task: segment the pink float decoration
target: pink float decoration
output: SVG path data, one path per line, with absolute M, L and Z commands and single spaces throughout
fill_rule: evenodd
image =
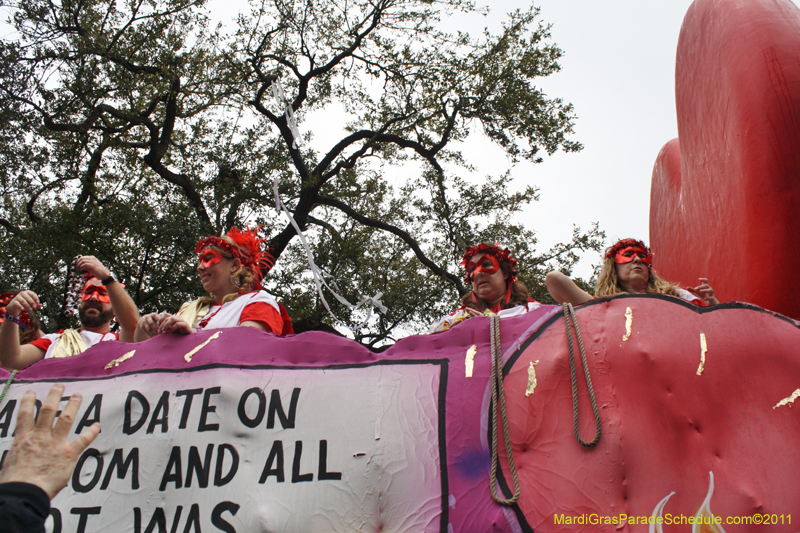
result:
M 686 13 L 678 44 L 676 66 L 676 98 L 679 138 L 666 144 L 657 158 L 652 179 L 650 225 L 650 243 L 655 253 L 655 267 L 665 279 L 678 281 L 687 286 L 696 286 L 700 276 L 709 278 L 721 301 L 746 301 L 800 319 L 800 284 L 795 280 L 800 269 L 800 51 L 800 9 L 789 0 L 696 0 Z
M 800 509 L 800 496 L 791 488 L 800 472 L 795 443 L 800 437 L 800 409 L 792 404 L 800 392 L 799 324 L 755 307 L 738 304 L 703 309 L 667 296 L 653 295 L 596 300 L 576 309 L 602 425 L 602 436 L 596 447 L 586 449 L 577 443 L 573 428 L 569 357 L 563 316 L 558 315 L 526 341 L 506 364 L 505 386 L 515 462 L 521 472 L 520 512 L 534 532 L 590 531 L 739 532 L 759 530 L 758 520 L 774 520 L 765 531 L 797 532 L 796 510 Z M 586 441 L 596 433 L 587 387 L 573 334 L 578 382 L 580 434 Z M 721 527 L 692 529 L 689 518 L 717 516 Z M 532 395 L 525 396 L 531 365 L 535 370 L 537 385 Z M 662 529 L 651 529 L 660 519 Z
M 602 437 L 596 447 L 581 447 L 573 434 L 572 394 L 564 318 L 559 307 L 545 306 L 521 316 L 500 320 L 502 361 L 510 436 L 521 485 L 520 501 L 509 507 L 493 502 L 489 487 L 491 447 L 490 318 L 474 318 L 440 334 L 405 338 L 380 355 L 346 339 L 317 332 L 281 338 L 249 328 L 211 330 L 187 336 L 163 335 L 138 344 L 104 342 L 73 358 L 45 360 L 16 374 L 0 406 L 0 452 L 10 447 L 19 398 L 30 388 L 43 398 L 54 381 L 66 382 L 66 392 L 80 391 L 85 397 L 74 426 L 77 432 L 99 419 L 104 431 L 80 459 L 69 485 L 53 502 L 53 533 L 72 531 L 204 531 L 327 531 L 462 532 L 649 531 L 647 520 L 685 520 L 681 525 L 661 524 L 664 532 L 690 532 L 698 510 L 722 519 L 767 515 L 778 522 L 769 531 L 797 532 L 800 424 L 794 400 L 800 395 L 799 324 L 758 308 L 735 303 L 704 310 L 670 297 L 650 295 L 597 300 L 576 309 L 602 425 Z M 596 430 L 576 342 L 581 435 L 588 442 Z M 513 486 L 501 431 L 499 480 L 501 488 Z M 721 522 L 728 533 L 754 528 Z

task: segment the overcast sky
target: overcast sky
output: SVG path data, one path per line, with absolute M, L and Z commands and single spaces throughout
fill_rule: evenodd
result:
M 541 9 L 541 19 L 551 24 L 552 41 L 558 44 L 565 54 L 561 61 L 562 72 L 542 80 L 541 86 L 547 93 L 573 103 L 578 117 L 574 138 L 586 146 L 580 153 L 557 153 L 538 165 L 519 164 L 512 169 L 513 176 L 522 183 L 537 185 L 541 190 L 540 198 L 525 215 L 526 224 L 537 231 L 540 251 L 570 238 L 573 223 L 587 229 L 592 222 L 598 222 L 607 235 L 607 242 L 630 236 L 649 240 L 648 230 L 650 179 L 656 156 L 665 143 L 677 136 L 674 90 L 675 53 L 682 21 L 691 0 L 673 0 L 658 2 L 635 0 L 615 0 L 609 3 L 590 0 L 546 0 L 536 3 Z M 488 144 L 476 142 L 470 152 L 498 164 L 506 163 L 500 151 Z M 503 13 L 528 4 L 519 0 L 492 4 L 493 15 L 487 22 L 491 29 Z M 590 264 L 599 261 L 599 254 L 590 254 L 578 270 L 579 275 L 588 275 Z
M 606 231 L 608 241 L 630 236 L 648 240 L 649 192 L 653 163 L 662 146 L 677 135 L 674 89 L 675 52 L 681 24 L 691 0 L 670 0 L 659 2 L 648 0 L 536 0 L 541 20 L 552 24 L 550 39 L 564 51 L 560 73 L 541 80 L 541 86 L 548 95 L 574 104 L 577 117 L 574 139 L 586 146 L 580 153 L 556 153 L 537 165 L 522 162 L 511 169 L 518 188 L 533 185 L 540 187 L 540 199 L 526 211 L 523 220 L 527 227 L 537 231 L 539 252 L 571 238 L 573 223 L 586 230 L 595 221 Z M 508 12 L 529 7 L 531 2 L 523 0 L 492 0 L 490 16 L 456 14 L 446 22 L 448 31 L 468 31 L 477 37 L 486 26 L 496 35 Z M 509 168 L 509 162 L 502 151 L 484 137 L 476 135 L 467 142 L 464 152 L 479 171 L 475 178 L 488 174 L 498 175 Z M 334 108 L 315 117 L 312 145 L 324 151 L 341 136 L 342 121 Z M 236 11 L 247 9 L 243 0 L 215 0 L 211 4 L 215 17 L 223 21 L 232 19 Z M 585 257 L 576 274 L 590 277 L 592 264 L 599 262 L 600 254 L 592 253 Z M 301 124 L 300 129 L 305 134 L 309 124 Z M 486 0 L 477 0 L 478 5 L 486 5 Z M 333 113 L 326 120 L 324 113 Z
M 692 0 L 614 0 L 607 2 L 592 0 L 537 0 L 542 20 L 552 24 L 552 40 L 566 53 L 561 61 L 562 71 L 542 81 L 541 85 L 547 93 L 573 103 L 578 117 L 574 139 L 584 144 L 583 152 L 568 154 L 558 153 L 538 165 L 519 164 L 511 172 L 520 182 L 540 186 L 540 199 L 525 215 L 526 224 L 537 231 L 540 251 L 570 238 L 573 223 L 585 229 L 595 220 L 607 234 L 607 242 L 630 236 L 649 241 L 649 207 L 651 174 L 657 155 L 666 142 L 677 137 L 674 83 L 676 49 L 681 25 Z M 529 4 L 521 0 L 491 2 L 492 15 L 485 23 L 492 29 L 504 13 Z M 502 155 L 488 143 L 477 143 L 468 151 L 496 165 L 505 163 Z M 599 254 L 590 254 L 576 273 L 584 275 L 590 271 L 590 263 L 599 262 Z

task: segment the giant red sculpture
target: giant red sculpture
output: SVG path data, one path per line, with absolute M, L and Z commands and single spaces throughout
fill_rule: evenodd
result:
M 697 0 L 690 6 L 681 29 L 676 62 L 676 98 L 679 138 L 666 144 L 657 158 L 652 179 L 650 225 L 650 242 L 656 254 L 655 267 L 664 278 L 695 286 L 698 276 L 708 276 L 722 301 L 747 301 L 795 318 L 800 318 L 800 285 L 795 281 L 800 268 L 800 53 L 800 9 L 789 0 Z

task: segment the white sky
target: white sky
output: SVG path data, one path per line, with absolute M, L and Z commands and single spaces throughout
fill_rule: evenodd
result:
M 536 0 L 542 20 L 551 24 L 552 39 L 564 52 L 560 73 L 541 80 L 541 86 L 548 95 L 573 103 L 578 117 L 573 138 L 585 146 L 580 153 L 557 153 L 538 165 L 519 163 L 511 171 L 518 186 L 533 185 L 540 187 L 540 200 L 529 208 L 522 219 L 528 228 L 536 230 L 539 241 L 538 250 L 543 252 L 553 245 L 570 239 L 573 223 L 586 230 L 594 221 L 607 233 L 606 245 L 619 238 L 634 237 L 649 241 L 649 201 L 651 173 L 657 155 L 665 143 L 677 136 L 674 90 L 675 53 L 682 20 L 692 0 L 613 0 L 609 2 L 594 0 Z M 481 169 L 479 175 L 502 173 L 510 165 L 501 150 L 488 141 L 477 136 L 465 145 L 470 161 Z M 526 0 L 493 0 L 489 17 L 456 18 L 456 28 L 478 34 L 485 26 L 496 33 L 507 12 L 530 5 Z M 215 19 L 231 21 L 236 13 L 247 9 L 244 0 L 214 0 L 211 5 Z M 576 271 L 577 275 L 588 276 L 599 254 L 588 255 Z
M 559 152 L 538 165 L 520 164 L 511 171 L 519 182 L 540 186 L 540 201 L 533 204 L 525 218 L 526 226 L 537 231 L 540 252 L 570 238 L 573 224 L 587 229 L 596 220 L 607 235 L 606 245 L 625 236 L 649 240 L 649 208 L 651 176 L 656 157 L 664 144 L 678 136 L 674 94 L 675 59 L 680 27 L 692 0 L 615 0 L 608 2 L 593 0 L 536 0 L 542 20 L 551 24 L 552 39 L 564 52 L 561 72 L 543 80 L 540 85 L 549 95 L 574 104 L 578 118 L 573 138 L 586 146 L 581 152 L 569 154 Z M 493 29 L 504 13 L 529 4 L 520 0 L 504 0 L 491 3 L 492 15 L 484 24 Z M 479 154 L 497 165 L 504 164 L 503 156 L 487 142 L 470 147 L 469 154 Z M 591 264 L 599 261 L 599 254 L 589 254 L 575 273 L 582 276 L 590 274 Z
M 607 243 L 629 236 L 648 240 L 649 199 L 651 174 L 656 157 L 663 145 L 677 136 L 674 90 L 675 54 L 681 23 L 692 0 L 647 1 L 643 0 L 616 0 L 610 3 L 591 0 L 543 0 L 538 3 L 542 20 L 551 24 L 552 39 L 564 52 L 561 72 L 541 81 L 541 86 L 547 94 L 573 104 L 578 118 L 573 138 L 585 146 L 580 153 L 557 153 L 538 165 L 518 164 L 511 172 L 518 181 L 540 187 L 540 201 L 533 204 L 525 215 L 526 225 L 537 232 L 540 252 L 571 238 L 573 223 L 586 230 L 594 221 L 607 233 Z M 492 4 L 492 19 L 527 3 L 518 0 Z M 575 273 L 589 276 L 591 264 L 599 261 L 599 254 L 589 254 Z M 498 150 L 485 143 L 480 143 L 485 155 L 507 165 Z M 480 148 L 476 145 L 469 153 L 476 153 Z

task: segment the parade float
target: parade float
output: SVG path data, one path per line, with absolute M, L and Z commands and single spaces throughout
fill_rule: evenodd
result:
M 74 358 L 45 360 L 13 375 L 0 373 L 6 384 L 0 406 L 0 451 L 9 449 L 21 395 L 32 388 L 41 399 L 56 380 L 84 396 L 73 432 L 101 421 L 103 432 L 79 460 L 68 487 L 53 500 L 49 532 L 335 532 L 774 531 L 800 531 L 800 497 L 794 488 L 800 475 L 800 425 L 795 401 L 800 395 L 800 331 L 797 288 L 789 277 L 797 271 L 798 129 L 800 11 L 787 0 L 696 0 L 687 14 L 679 44 L 677 78 L 680 141 L 670 142 L 659 156 L 653 178 L 651 240 L 657 252 L 654 265 L 664 277 L 690 283 L 707 272 L 720 293 L 741 301 L 703 309 L 661 294 L 597 299 L 573 310 L 546 305 L 513 319 L 474 318 L 439 334 L 407 337 L 379 354 L 328 332 L 308 332 L 283 338 L 248 328 L 211 330 L 191 335 L 161 335 L 137 344 L 103 342 Z
M 162 335 L 138 344 L 103 342 L 78 357 L 44 361 L 16 374 L 0 406 L 0 443 L 8 449 L 21 394 L 32 388 L 41 399 L 55 380 L 85 396 L 73 431 L 77 433 L 99 420 L 104 430 L 78 462 L 69 486 L 53 502 L 53 531 L 199 532 L 204 531 L 360 532 L 547 531 L 645 531 L 661 517 L 664 531 L 698 531 L 685 521 L 690 517 L 769 517 L 771 531 L 797 531 L 798 495 L 793 489 L 800 474 L 796 399 L 800 393 L 800 330 L 793 320 L 739 302 L 703 309 L 664 295 L 600 299 L 575 309 L 578 328 L 567 331 L 563 308 L 547 305 L 519 317 L 503 319 L 476 318 L 436 335 L 408 337 L 380 354 L 331 333 L 313 332 L 282 338 L 249 328 L 233 328 L 188 335 Z M 719 531 L 748 531 L 748 527 L 723 523 Z M 493 393 L 493 376 L 501 375 L 504 388 Z M 504 428 L 508 431 L 513 469 L 507 452 Z M 493 475 L 497 481 L 495 498 L 489 482 Z

